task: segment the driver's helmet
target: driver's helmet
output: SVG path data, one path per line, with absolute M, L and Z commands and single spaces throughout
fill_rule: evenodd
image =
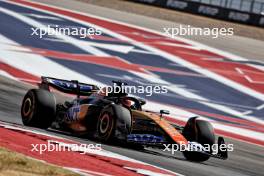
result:
M 132 103 L 131 102 L 130 100 L 126 99 L 122 99 L 121 102 L 122 105 L 126 107 L 130 107 Z

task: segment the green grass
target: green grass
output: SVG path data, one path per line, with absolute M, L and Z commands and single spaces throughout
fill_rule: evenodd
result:
M 65 169 L 44 163 L 27 157 L 21 154 L 0 147 L 0 176 L 77 176 L 78 174 L 72 172 Z

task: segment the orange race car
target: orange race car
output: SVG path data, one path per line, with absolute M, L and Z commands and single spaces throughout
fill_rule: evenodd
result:
M 146 102 L 142 99 L 130 96 L 124 92 L 105 94 L 107 89 L 100 89 L 95 85 L 80 83 L 77 81 L 70 81 L 47 77 L 42 77 L 42 81 L 39 86 L 39 89 L 32 89 L 27 92 L 23 100 L 21 110 L 22 121 L 24 125 L 46 129 L 54 129 L 57 131 L 66 132 L 72 134 L 78 134 L 85 135 L 91 138 L 110 143 L 113 142 L 128 146 L 132 146 L 137 148 L 152 147 L 160 148 L 164 151 L 171 151 L 172 153 L 178 150 L 182 151 L 186 159 L 199 162 L 205 161 L 212 157 L 223 159 L 227 159 L 227 148 L 223 138 L 219 136 L 217 144 L 215 141 L 215 135 L 212 125 L 208 122 L 193 117 L 189 119 L 185 126 L 181 126 L 176 124 L 172 124 L 167 121 L 163 114 L 170 114 L 165 109 L 158 112 L 142 111 L 142 107 Z M 65 93 L 76 94 L 78 97 L 71 101 L 66 101 L 63 103 L 57 103 L 54 94 L 50 91 L 50 87 L 54 88 Z M 122 87 L 125 83 L 118 81 L 113 81 L 115 86 Z

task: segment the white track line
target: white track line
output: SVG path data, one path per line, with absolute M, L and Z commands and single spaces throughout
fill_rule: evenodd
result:
M 183 176 L 183 175 L 166 169 L 150 164 L 134 159 L 126 156 L 115 153 L 103 149 L 101 150 L 90 151 L 90 155 L 91 154 L 108 157 L 131 162 L 153 167 L 167 172 L 177 176 Z M 18 131 L 22 131 L 39 135 L 41 135 L 54 138 L 57 139 L 62 139 L 71 142 L 79 144 L 79 142 L 75 141 L 74 140 L 56 136 L 57 135 L 48 134 L 44 132 L 40 132 L 36 130 L 32 129 L 28 129 L 20 127 L 17 125 L 15 126 L 11 124 L 7 123 L 0 122 L 0 126 L 4 127 L 4 128 Z M 149 174 L 149 176 L 164 176 L 163 174 L 155 172 L 151 173 L 153 174 Z M 67 144 L 63 142 L 59 142 L 61 146 L 62 145 L 67 145 Z M 87 152 L 87 150 L 84 151 Z M 137 169 L 136 167 L 135 169 Z M 89 154 L 89 151 L 88 152 Z M 95 152 L 96 151 L 98 152 Z

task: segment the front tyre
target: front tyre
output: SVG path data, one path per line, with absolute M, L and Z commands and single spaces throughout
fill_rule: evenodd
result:
M 21 113 L 21 115 L 23 124 L 27 126 L 36 127 L 44 129 L 48 128 L 54 120 L 55 119 L 56 111 L 56 101 L 54 95 L 50 92 L 46 90 L 38 89 L 32 89 L 27 92 L 22 102 Z
M 214 130 L 212 126 L 209 122 L 201 120 L 196 120 L 196 118 L 193 118 L 188 121 L 183 131 L 183 135 L 187 138 L 188 141 L 193 141 L 197 142 L 201 144 L 205 147 L 205 145 L 209 145 L 210 147 L 211 148 L 214 143 L 215 145 L 215 139 Z M 207 155 L 199 152 L 191 151 L 186 151 L 182 153 L 187 160 L 198 162 L 202 162 L 208 160 L 210 157 L 210 155 Z

